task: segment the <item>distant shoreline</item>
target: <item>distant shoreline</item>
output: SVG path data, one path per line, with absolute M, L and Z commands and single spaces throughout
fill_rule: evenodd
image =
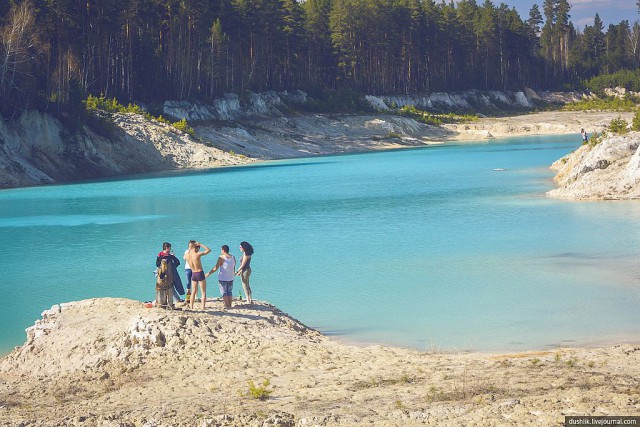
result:
M 510 137 L 545 135 L 578 134 L 583 127 L 590 135 L 603 130 L 613 118 L 621 116 L 629 120 L 633 113 L 565 111 L 548 111 L 507 117 L 481 118 L 473 122 L 458 124 L 446 124 L 438 127 L 426 125 L 406 117 L 384 113 L 364 115 L 314 114 L 259 119 L 254 121 L 251 128 L 218 127 L 211 124 L 196 126 L 196 133 L 209 141 L 215 141 L 216 147 L 195 143 L 184 134 L 176 133 L 165 125 L 153 123 L 133 114 L 115 114 L 114 121 L 121 130 L 117 140 L 111 141 L 89 134 L 82 137 L 92 144 L 99 154 L 101 166 L 94 170 L 90 166 L 80 171 L 73 160 L 55 156 L 65 145 L 52 130 L 44 145 L 34 144 L 31 150 L 42 151 L 37 158 L 48 157 L 52 163 L 39 166 L 35 161 L 24 170 L 10 169 L 0 172 L 0 189 L 52 185 L 135 177 L 139 174 L 199 171 L 229 166 L 239 166 L 263 161 L 315 157 L 319 155 L 345 154 L 427 146 L 458 142 L 470 143 Z M 45 115 L 33 113 L 25 123 L 32 123 L 55 129 L 59 124 Z M 121 153 L 112 151 L 114 143 L 128 148 Z M 28 164 L 27 159 L 16 157 L 11 164 Z M 93 156 L 92 152 L 82 156 Z

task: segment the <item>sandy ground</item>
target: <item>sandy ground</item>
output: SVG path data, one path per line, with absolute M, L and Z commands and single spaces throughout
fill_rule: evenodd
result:
M 630 122 L 634 113 L 602 112 L 560 111 L 548 111 L 515 116 L 495 118 L 482 118 L 475 122 L 465 124 L 443 125 L 444 129 L 451 132 L 445 139 L 452 140 L 470 140 L 516 136 L 530 135 L 579 134 L 583 127 L 590 135 L 597 132 L 601 132 L 608 126 L 611 121 L 619 116 Z
M 265 426 L 360 425 L 391 426 L 435 425 L 476 426 L 509 425 L 561 425 L 565 415 L 640 415 L 640 344 L 588 349 L 562 349 L 514 354 L 452 353 L 420 352 L 408 349 L 379 346 L 356 347 L 338 343 L 309 328 L 269 304 L 260 302 L 251 307 L 240 304 L 225 313 L 219 300 L 211 302 L 205 311 L 168 311 L 144 308 L 140 302 L 121 299 L 96 299 L 67 304 L 49 311 L 29 332 L 26 344 L 0 360 L 0 425 L 45 426 L 71 425 L 86 426 Z

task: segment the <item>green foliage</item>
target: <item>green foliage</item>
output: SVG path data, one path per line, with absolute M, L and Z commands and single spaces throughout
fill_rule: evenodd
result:
M 636 110 L 636 104 L 640 101 L 637 97 L 625 96 L 624 98 L 614 97 L 597 98 L 580 100 L 581 101 L 566 104 L 563 108 L 563 110 L 570 111 L 585 111 L 589 110 L 604 111 L 631 112 Z
M 593 147 L 599 144 L 603 139 L 607 137 L 607 133 L 606 130 L 599 134 L 595 134 L 595 132 L 589 139 L 587 143 L 589 145 Z
M 434 126 L 439 126 L 446 123 L 465 123 L 475 121 L 479 118 L 474 115 L 460 115 L 452 113 L 444 114 L 433 114 L 419 109 L 412 105 L 408 105 L 401 108 L 399 112 L 402 116 L 410 117 L 420 122 Z
M 195 137 L 195 132 L 193 128 L 189 126 L 187 120 L 184 118 L 180 120 L 180 121 L 172 123 L 172 126 L 177 129 L 188 134 L 193 137 Z
M 618 117 L 612 120 L 609 125 L 607 129 L 612 133 L 621 135 L 629 132 L 628 125 L 627 121 L 622 118 L 623 117 L 618 116 Z
M 265 400 L 269 398 L 269 397 L 274 391 L 267 388 L 270 384 L 270 381 L 267 379 L 265 379 L 261 386 L 256 386 L 253 381 L 249 380 L 248 383 L 248 391 L 246 395 L 251 398 L 261 400 Z
M 570 368 L 577 366 L 577 364 L 578 360 L 574 358 L 570 358 L 569 360 L 565 361 L 566 366 Z
M 173 126 L 177 130 L 184 132 L 195 138 L 196 137 L 195 130 L 191 127 L 189 125 L 186 119 L 181 120 L 173 123 L 166 119 L 162 115 L 155 117 L 147 112 L 142 110 L 138 105 L 129 103 L 126 107 L 119 103 L 116 98 L 107 99 L 102 95 L 99 97 L 89 95 L 83 103 L 87 112 L 96 112 L 101 111 L 109 113 L 129 113 L 142 115 L 146 119 L 151 121 L 155 120 L 161 123 Z
M 126 106 L 119 103 L 115 97 L 110 99 L 105 98 L 104 95 L 97 97 L 89 95 L 83 103 L 86 110 L 90 112 L 101 111 L 112 113 L 128 113 L 141 114 L 142 110 L 139 106 L 131 103 Z
M 362 94 L 416 94 L 473 89 L 486 90 L 559 89 L 572 89 L 582 84 L 595 92 L 615 85 L 640 92 L 637 55 L 630 41 L 634 33 L 626 20 L 605 29 L 599 17 L 581 33 L 570 22 L 569 0 L 545 1 L 542 12 L 537 7 L 526 21 L 516 11 L 494 1 L 468 2 L 357 0 L 292 0 L 253 2 L 246 0 L 204 1 L 126 0 L 90 2 L 92 7 L 78 7 L 78 2 L 66 0 L 0 0 L 0 51 L 9 60 L 0 70 L 0 112 L 8 116 L 29 107 L 65 112 L 78 107 L 73 80 L 81 80 L 81 100 L 89 93 L 107 93 L 114 98 L 88 99 L 87 109 L 135 112 L 136 106 L 119 106 L 115 99 L 123 101 L 210 100 L 228 92 L 239 93 L 302 89 L 313 93 L 309 109 L 318 112 L 356 112 L 369 111 Z M 28 18 L 19 26 L 15 16 Z M 437 124 L 441 118 L 424 118 Z
M 640 74 L 637 70 L 633 71 L 628 69 L 623 69 L 614 73 L 602 74 L 591 78 L 583 82 L 584 86 L 593 92 L 599 94 L 603 94 L 605 88 L 623 87 L 629 91 L 640 92 Z
M 635 114 L 632 120 L 631 130 L 636 131 L 640 131 L 640 109 L 636 110 Z

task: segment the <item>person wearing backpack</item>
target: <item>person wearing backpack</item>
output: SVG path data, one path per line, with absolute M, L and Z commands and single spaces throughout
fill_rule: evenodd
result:
M 172 309 L 174 307 L 173 300 L 173 287 L 172 283 L 174 279 L 170 262 L 166 257 L 160 260 L 160 264 L 156 272 L 156 308 Z
M 229 246 L 224 244 L 221 248 L 221 253 L 214 268 L 211 269 L 206 275 L 207 278 L 216 271 L 219 270 L 218 277 L 220 292 L 223 298 L 225 309 L 230 309 L 232 306 L 232 296 L 234 275 L 234 271 L 236 263 L 235 257 L 229 253 Z
M 157 291 L 159 286 L 163 287 L 166 286 L 171 296 L 169 306 L 173 309 L 173 294 L 178 295 L 178 300 L 180 301 L 180 295 L 184 295 L 185 292 L 179 275 L 176 268 L 180 265 L 180 261 L 176 258 L 171 249 L 172 247 L 170 243 L 164 241 L 163 246 L 163 250 L 159 252 L 156 261 L 156 265 L 160 270 L 163 260 L 166 261 L 166 267 L 169 271 L 165 278 L 161 279 L 159 274 L 156 284 Z M 159 280 L 163 281 L 162 285 L 157 284 Z

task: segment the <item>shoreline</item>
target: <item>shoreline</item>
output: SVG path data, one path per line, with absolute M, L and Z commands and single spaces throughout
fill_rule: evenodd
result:
M 389 425 L 459 424 L 470 425 L 552 425 L 561 423 L 565 415 L 637 415 L 640 411 L 640 389 L 636 384 L 640 371 L 640 346 L 625 344 L 594 348 L 565 348 L 508 353 L 427 352 L 379 345 L 362 347 L 343 344 L 317 332 L 268 303 L 259 301 L 252 307 L 242 306 L 223 313 L 220 302 L 212 302 L 206 311 L 170 311 L 144 308 L 140 302 L 114 298 L 77 301 L 47 310 L 34 327 L 26 344 L 0 360 L 0 425 L 35 424 L 40 426 L 69 425 L 95 426 L 194 425 L 218 426 Z
M 75 178 L 33 182 L 14 180 L 14 184 L 4 184 L 1 189 L 19 188 L 125 179 L 148 174 L 194 173 L 233 166 L 244 166 L 265 161 L 315 157 L 319 155 L 353 154 L 358 153 L 444 145 L 458 143 L 472 143 L 514 137 L 577 134 L 583 126 L 590 135 L 603 130 L 611 120 L 619 116 L 629 119 L 632 113 L 600 112 L 547 111 L 505 117 L 481 118 L 474 122 L 459 124 L 447 124 L 437 127 L 421 124 L 412 119 L 391 114 L 357 115 L 327 115 L 311 114 L 300 116 L 271 118 L 258 120 L 248 132 L 242 128 L 221 128 L 210 125 L 196 126 L 196 133 L 206 140 L 215 142 L 215 148 L 189 141 L 186 135 L 173 135 L 175 148 L 171 148 L 171 140 L 145 141 L 135 142 L 146 156 L 167 156 L 175 162 L 156 170 L 110 174 L 100 177 Z M 134 135 L 146 126 L 141 120 L 130 115 L 117 115 L 117 122 L 122 128 L 130 144 L 134 144 Z M 162 126 L 149 125 L 154 136 L 166 132 Z

